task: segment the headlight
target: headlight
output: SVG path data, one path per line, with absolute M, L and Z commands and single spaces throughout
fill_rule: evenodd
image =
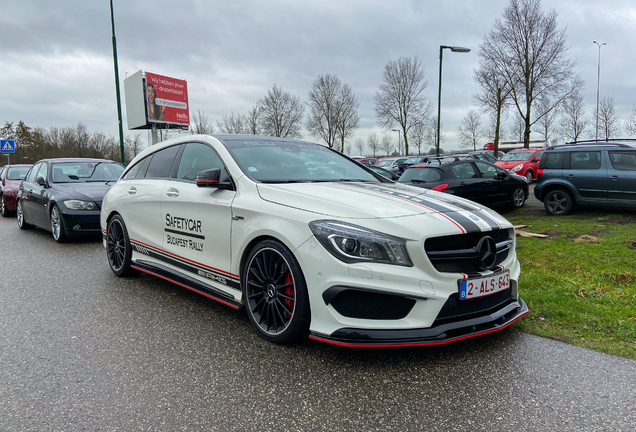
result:
M 96 203 L 77 200 L 68 200 L 63 202 L 63 203 L 68 209 L 75 210 L 96 210 L 98 205 L 94 204 Z
M 314 221 L 309 224 L 310 229 L 323 246 L 334 256 L 340 260 L 349 263 L 367 262 L 384 263 L 405 266 L 413 266 L 405 247 L 405 241 L 376 231 L 350 224 L 334 221 Z
M 523 168 L 523 164 L 520 164 L 516 166 L 511 169 L 512 172 L 517 172 Z

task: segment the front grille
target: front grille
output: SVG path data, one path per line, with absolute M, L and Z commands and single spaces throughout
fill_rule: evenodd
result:
M 457 273 L 474 274 L 479 273 L 485 270 L 478 259 L 476 247 L 479 242 L 484 236 L 491 236 L 497 245 L 497 256 L 493 267 L 504 261 L 508 256 L 509 252 L 513 245 L 513 241 L 507 228 L 484 232 L 478 232 L 448 236 L 430 238 L 426 240 L 424 245 L 427 256 L 436 270 L 443 273 Z
M 510 287 L 509 289 L 489 295 L 483 297 L 479 297 L 467 300 L 459 300 L 459 293 L 452 294 L 447 300 L 436 319 L 434 325 L 443 324 L 446 322 L 455 320 L 460 317 L 463 319 L 468 319 L 474 316 L 482 315 L 487 312 L 494 309 L 498 309 L 504 306 L 511 301 L 512 291 Z
M 416 300 L 395 295 L 350 289 L 346 289 L 338 293 L 330 302 L 336 311 L 343 316 L 351 318 L 381 320 L 395 320 L 404 318 L 409 314 L 416 302 Z

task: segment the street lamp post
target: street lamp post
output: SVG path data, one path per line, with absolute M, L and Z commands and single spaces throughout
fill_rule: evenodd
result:
M 112 42 L 113 48 L 114 68 L 115 76 L 116 94 L 118 114 L 118 119 L 119 133 L 120 143 L 121 161 L 122 165 L 125 165 L 124 139 L 123 134 L 122 114 L 120 94 L 118 67 L 117 54 L 116 41 L 114 19 L 113 4 L 113 0 L 110 0 L 111 21 L 112 29 Z
M 439 80 L 438 103 L 437 130 L 436 133 L 436 156 L 439 156 L 439 150 L 441 115 L 441 96 L 442 74 L 442 67 L 443 53 L 443 49 L 449 49 L 453 52 L 466 53 L 470 52 L 472 49 L 463 47 L 455 46 L 450 46 L 440 45 L 440 53 L 439 57 L 440 61 L 439 68 Z
M 597 83 L 597 90 L 596 123 L 596 140 L 598 140 L 598 117 L 599 105 L 600 83 L 600 71 L 601 47 L 607 43 L 598 43 L 597 41 L 593 41 L 594 44 L 597 44 L 598 48 L 598 60 Z
M 398 153 L 402 152 L 401 151 L 401 143 L 400 130 L 396 129 L 392 129 L 392 131 L 394 131 L 398 133 Z

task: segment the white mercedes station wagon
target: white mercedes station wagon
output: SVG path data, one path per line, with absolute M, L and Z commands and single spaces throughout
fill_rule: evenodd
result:
M 442 344 L 500 330 L 529 313 L 518 293 L 519 264 L 516 257 L 514 226 L 492 210 L 446 193 L 396 184 L 326 146 L 294 140 L 248 135 L 186 135 L 150 147 L 137 156 L 105 196 L 101 212 L 101 226 L 109 265 L 117 277 L 142 272 L 162 278 L 238 309 L 243 307 L 257 332 L 268 341 L 283 343 L 309 338 L 342 346 L 409 346 Z

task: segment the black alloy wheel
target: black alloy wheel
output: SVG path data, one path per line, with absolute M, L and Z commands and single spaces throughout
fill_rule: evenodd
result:
M 135 274 L 135 270 L 131 268 L 132 260 L 132 249 L 126 227 L 124 222 L 120 215 L 114 215 L 108 223 L 107 230 L 106 248 L 109 265 L 114 274 L 119 277 Z
M 3 194 L 1 195 L 0 196 L 0 213 L 3 217 L 7 217 L 10 216 L 10 213 L 8 209 L 7 208 L 5 198 Z
M 26 223 L 25 218 L 23 211 L 22 204 L 21 200 L 18 200 L 16 206 L 17 216 L 17 220 L 19 228 L 25 230 L 25 229 L 29 229 L 33 227 L 33 225 Z
M 520 208 L 524 206 L 525 200 L 526 199 L 525 195 L 525 191 L 523 187 L 522 186 L 518 186 L 513 192 L 511 198 L 511 203 L 514 208 Z
M 51 209 L 50 218 L 50 222 L 51 230 L 54 240 L 59 243 L 64 243 L 69 240 L 67 235 L 66 235 L 64 223 L 58 205 L 55 203 Z
M 244 301 L 249 319 L 260 335 L 268 341 L 279 343 L 290 343 L 307 336 L 310 322 L 310 311 L 306 283 L 298 262 L 287 248 L 276 240 L 265 240 L 256 245 L 250 253 L 243 274 Z
M 557 189 L 549 192 L 546 196 L 544 202 L 544 206 L 547 212 L 551 215 L 558 215 L 556 216 L 566 215 L 571 212 L 574 206 L 574 201 L 570 193 L 566 191 L 561 189 Z

